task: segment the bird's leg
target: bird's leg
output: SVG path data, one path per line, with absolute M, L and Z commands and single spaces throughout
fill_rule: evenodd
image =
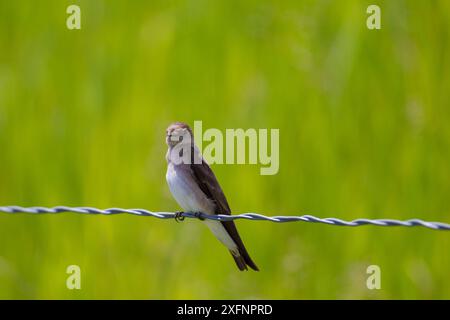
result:
M 195 217 L 203 221 L 206 219 L 203 217 L 202 218 L 202 213 L 200 212 L 195 212 L 194 215 Z
M 176 213 L 175 211 L 175 216 L 174 218 L 176 222 L 179 222 L 184 221 L 185 217 L 181 215 L 184 213 L 181 211 L 177 211 Z

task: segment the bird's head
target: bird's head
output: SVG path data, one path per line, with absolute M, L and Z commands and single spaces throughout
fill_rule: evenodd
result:
M 184 141 L 185 142 L 189 142 L 193 143 L 193 136 L 191 128 L 186 124 L 182 122 L 173 122 L 166 130 L 166 142 L 169 147 L 172 147 Z

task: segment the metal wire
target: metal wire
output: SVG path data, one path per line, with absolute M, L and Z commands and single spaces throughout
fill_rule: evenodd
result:
M 210 215 L 202 213 L 197 213 L 183 212 L 179 213 L 169 212 L 154 212 L 143 209 L 126 209 L 118 208 L 100 209 L 89 207 L 73 207 L 59 206 L 51 208 L 41 207 L 28 207 L 28 208 L 17 206 L 4 206 L 0 208 L 0 212 L 9 213 L 47 214 L 52 214 L 68 212 L 84 214 L 100 214 L 104 215 L 123 214 L 129 214 L 141 216 L 147 216 L 162 219 L 173 219 L 177 217 L 188 218 L 207 219 L 221 221 L 229 221 L 241 219 L 252 220 L 261 220 L 279 223 L 299 221 L 308 222 L 321 223 L 338 226 L 348 226 L 353 227 L 365 225 L 388 226 L 399 226 L 408 227 L 419 226 L 437 230 L 450 230 L 450 224 L 439 222 L 429 222 L 418 219 L 412 219 L 403 221 L 391 219 L 364 219 L 362 218 L 350 221 L 347 221 L 336 218 L 319 218 L 311 215 L 293 216 L 266 216 L 255 213 L 247 213 L 235 215 Z

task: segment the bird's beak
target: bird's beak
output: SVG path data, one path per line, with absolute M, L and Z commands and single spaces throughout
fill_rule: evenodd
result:
M 166 143 L 170 145 L 171 144 L 173 143 L 172 139 L 172 135 L 170 134 L 166 134 Z

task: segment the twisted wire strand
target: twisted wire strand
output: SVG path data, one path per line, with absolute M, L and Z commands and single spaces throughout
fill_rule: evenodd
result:
M 269 221 L 278 223 L 293 222 L 297 221 L 319 223 L 337 226 L 348 226 L 353 227 L 365 225 L 386 226 L 399 226 L 408 227 L 419 226 L 437 230 L 450 230 L 450 224 L 439 222 L 430 222 L 419 219 L 400 220 L 388 219 L 366 219 L 362 218 L 349 221 L 336 218 L 319 218 L 311 215 L 293 216 L 267 216 L 255 213 L 246 213 L 235 215 L 210 215 L 202 213 L 197 213 L 183 212 L 178 214 L 178 217 L 207 219 L 221 221 L 229 221 L 241 219 L 250 220 Z M 68 212 L 84 214 L 100 214 L 104 215 L 125 214 L 129 214 L 141 216 L 147 216 L 162 219 L 173 219 L 177 217 L 177 213 L 171 212 L 154 212 L 143 209 L 129 209 L 117 208 L 101 209 L 89 207 L 75 207 L 59 206 L 50 208 L 44 207 L 34 207 L 6 206 L 0 206 L 0 212 L 9 213 L 46 214 L 52 214 Z

